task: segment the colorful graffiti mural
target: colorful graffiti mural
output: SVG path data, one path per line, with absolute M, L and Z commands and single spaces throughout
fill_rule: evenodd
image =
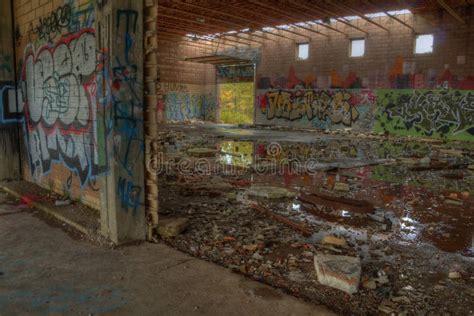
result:
M 216 106 L 215 97 L 211 94 L 178 93 L 176 92 L 165 95 L 165 111 L 167 120 L 172 121 L 182 121 L 195 119 L 196 120 L 202 120 L 211 121 L 215 120 Z
M 338 127 L 353 127 L 360 121 L 368 121 L 369 125 L 364 127 L 370 129 L 370 123 L 375 106 L 375 95 L 372 90 L 324 90 L 302 89 L 293 89 L 291 90 L 260 90 L 258 93 L 257 105 L 260 109 L 257 113 L 257 123 L 263 124 L 268 123 L 277 124 L 285 122 L 293 122 L 294 125 L 305 127 L 329 128 Z
M 85 29 L 78 33 L 64 37 L 53 46 L 49 45 L 44 45 L 36 49 L 31 45 L 26 48 L 24 56 L 24 64 L 21 76 L 22 80 L 22 94 L 24 102 L 25 128 L 25 135 L 31 171 L 37 177 L 49 172 L 53 163 L 62 163 L 78 175 L 82 186 L 86 184 L 89 179 L 96 176 L 102 171 L 98 165 L 97 142 L 95 123 L 95 85 L 96 53 L 95 34 L 93 29 Z
M 474 141 L 474 94 L 472 91 L 450 90 L 378 90 L 377 112 L 376 123 L 373 130 L 380 132 L 388 132 L 393 134 L 443 138 Z

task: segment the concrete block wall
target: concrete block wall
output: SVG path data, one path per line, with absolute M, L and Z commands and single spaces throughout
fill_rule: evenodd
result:
M 367 131 L 388 132 L 393 134 L 466 140 L 474 141 L 474 44 L 474 32 L 473 13 L 465 10 L 461 13 L 467 24 L 461 25 L 448 14 L 422 15 L 405 14 L 397 17 L 414 27 L 417 34 L 434 34 L 434 50 L 432 54 L 420 55 L 415 54 L 415 34 L 411 29 L 388 17 L 377 17 L 372 20 L 386 28 L 390 32 L 361 19 L 350 22 L 369 33 L 367 35 L 339 22 L 331 24 L 349 36 L 318 27 L 318 31 L 331 35 L 327 37 L 299 30 L 311 38 L 296 37 L 296 42 L 281 39 L 277 43 L 266 41 L 262 48 L 261 60 L 257 65 L 256 124 L 320 128 L 327 129 L 348 128 Z M 350 40 L 356 38 L 366 38 L 365 57 L 350 58 Z M 296 44 L 309 42 L 309 58 L 305 60 L 296 60 Z M 353 120 L 342 120 L 345 116 Z
M 461 25 L 446 13 L 441 18 L 437 19 L 411 14 L 400 15 L 399 18 L 412 25 L 418 34 L 434 33 L 434 50 L 433 54 L 419 55 L 414 54 L 415 36 L 412 30 L 388 17 L 378 17 L 372 19 L 389 30 L 388 32 L 370 23 L 360 19 L 351 22 L 369 33 L 367 35 L 339 22 L 330 24 L 349 36 L 329 31 L 320 26 L 316 27 L 319 32 L 330 34 L 328 38 L 302 30 L 297 31 L 308 36 L 310 40 L 300 37 L 296 37 L 296 43 L 285 39 L 274 42 L 266 42 L 262 50 L 262 57 L 257 69 L 259 87 L 266 88 L 269 80 L 274 87 L 291 88 L 297 84 L 324 89 L 329 88 L 350 88 L 357 87 L 372 88 L 435 88 L 447 80 L 450 88 L 474 88 L 474 46 L 472 45 L 474 24 L 471 22 L 472 14 L 463 16 L 468 24 Z M 365 56 L 356 58 L 349 57 L 351 38 L 365 38 L 366 39 Z M 309 41 L 309 58 L 305 60 L 296 60 L 296 44 Z M 397 77 L 407 76 L 407 80 L 402 79 Z M 415 74 L 418 82 L 415 87 Z

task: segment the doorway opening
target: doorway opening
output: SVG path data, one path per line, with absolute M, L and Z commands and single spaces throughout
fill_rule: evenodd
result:
M 251 63 L 241 63 L 232 65 L 216 65 L 216 73 L 217 75 L 216 82 L 218 86 L 218 92 L 220 115 L 220 121 L 226 124 L 254 124 L 254 118 L 255 81 L 255 65 Z
M 254 103 L 255 87 L 254 82 L 236 82 L 232 83 L 225 83 L 219 84 L 219 93 L 220 107 L 221 111 L 220 116 L 222 122 L 228 124 L 253 124 L 254 120 Z

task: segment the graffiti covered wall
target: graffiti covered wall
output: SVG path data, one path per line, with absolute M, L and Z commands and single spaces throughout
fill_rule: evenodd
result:
M 382 90 L 377 91 L 378 97 L 378 107 L 374 130 L 378 132 L 387 132 L 398 135 L 405 135 L 474 141 L 474 91 L 458 90 Z
M 308 89 L 272 89 L 268 90 L 257 90 L 256 124 L 287 126 L 303 128 L 338 129 L 339 128 L 352 128 L 358 130 L 370 130 L 373 123 L 376 95 L 372 90 L 355 90 L 333 89 L 324 90 Z
M 37 2 L 37 11 L 43 9 L 43 14 L 33 21 L 23 16 L 18 16 L 17 51 L 19 70 L 19 97 L 24 116 L 22 127 L 23 138 L 26 149 L 24 177 L 49 189 L 68 194 L 73 198 L 79 198 L 86 204 L 99 209 L 99 190 L 96 180 L 107 171 L 106 163 L 100 153 L 104 149 L 99 147 L 97 122 L 96 73 L 98 65 L 95 32 L 95 14 L 93 1 L 75 1 L 67 0 L 58 7 L 52 7 L 51 3 L 41 5 Z M 15 12 L 22 10 L 22 6 L 16 2 Z
M 200 85 L 171 83 L 158 83 L 158 111 L 163 120 L 170 122 L 171 121 L 187 121 L 192 120 L 211 121 L 215 121 L 217 108 L 216 107 L 215 87 L 211 85 Z

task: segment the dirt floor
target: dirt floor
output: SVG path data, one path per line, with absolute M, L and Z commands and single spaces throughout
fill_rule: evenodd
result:
M 0 193 L 0 315 L 98 315 L 292 315 L 332 315 L 323 307 L 304 302 L 265 285 L 252 281 L 213 264 L 191 257 L 162 244 L 145 243 L 118 249 L 96 246 L 70 235 L 64 231 L 64 226 L 41 216 L 39 212 L 30 208 L 27 199 L 17 200 Z M 63 208 L 75 209 L 76 205 Z
M 457 315 L 473 315 L 474 309 L 474 143 L 419 140 L 339 132 L 322 133 L 265 129 L 244 129 L 207 125 L 175 125 L 160 131 L 158 139 L 152 144 L 154 161 L 146 166 L 159 174 L 160 218 L 188 218 L 186 230 L 180 235 L 163 239 L 167 244 L 193 256 L 212 262 L 315 303 L 325 305 L 342 314 Z M 341 291 L 318 283 L 313 261 L 314 254 L 359 256 L 363 265 L 359 292 L 350 296 Z M 328 236 L 335 237 L 336 243 L 327 242 Z

